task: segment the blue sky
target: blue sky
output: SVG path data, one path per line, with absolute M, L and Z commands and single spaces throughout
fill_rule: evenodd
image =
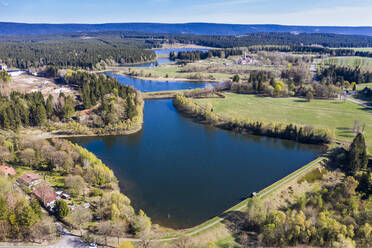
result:
M 96 23 L 119 22 L 155 22 L 172 23 L 195 22 L 236 23 L 245 24 L 277 24 L 300 25 L 325 25 L 372 26 L 372 0 L 244 0 L 0 0 L 0 21 L 16 22 L 47 23 Z

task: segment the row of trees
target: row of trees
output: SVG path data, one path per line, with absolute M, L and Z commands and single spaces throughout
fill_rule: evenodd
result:
M 223 50 L 219 50 L 199 51 L 201 50 L 193 51 L 189 51 L 174 53 L 176 52 L 171 52 L 169 55 L 169 59 L 174 61 L 175 60 L 195 61 L 199 60 L 203 60 L 214 57 L 225 58 L 229 58 L 227 57 L 238 55 L 242 55 L 243 51 L 240 49 L 221 49 Z

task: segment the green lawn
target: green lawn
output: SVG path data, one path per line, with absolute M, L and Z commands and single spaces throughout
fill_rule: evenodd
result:
M 142 73 L 147 74 L 151 73 L 152 76 L 165 78 L 168 75 L 169 78 L 189 78 L 191 74 L 192 75 L 194 75 L 197 73 L 193 72 L 190 73 L 182 72 L 182 67 L 177 66 L 173 65 L 169 65 L 165 66 L 162 66 L 150 68 L 132 68 L 131 70 L 136 72 L 139 73 L 144 72 Z M 223 73 L 200 73 L 206 78 L 212 76 L 216 79 L 221 79 L 219 80 L 228 79 L 233 76 L 231 74 Z
M 225 99 L 220 98 L 212 99 L 202 99 L 194 100 L 199 104 L 204 105 L 211 103 L 215 112 L 221 116 L 270 122 L 274 122 L 293 123 L 303 125 L 310 125 L 316 127 L 326 127 L 334 130 L 337 139 L 352 141 L 354 135 L 352 129 L 355 119 L 359 119 L 362 124 L 366 123 L 365 132 L 367 143 L 369 147 L 369 151 L 372 152 L 372 109 L 366 109 L 359 105 L 351 102 L 338 100 L 314 100 L 310 102 L 297 98 L 277 98 L 261 97 L 254 95 L 250 95 L 227 93 Z

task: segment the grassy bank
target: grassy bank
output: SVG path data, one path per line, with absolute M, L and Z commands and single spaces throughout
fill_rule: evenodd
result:
M 351 141 L 354 137 L 352 130 L 354 124 L 354 120 L 358 119 L 362 125 L 366 124 L 364 130 L 369 152 L 372 152 L 372 110 L 363 107 L 357 104 L 348 101 L 334 100 L 321 100 L 317 99 L 310 102 L 297 98 L 267 98 L 254 95 L 248 95 L 227 93 L 226 98 L 206 99 L 201 99 L 195 100 L 198 104 L 205 106 L 211 104 L 215 113 L 221 116 L 232 118 L 247 119 L 268 122 L 273 122 L 292 123 L 300 125 L 309 125 L 322 128 L 329 128 L 333 130 L 337 139 L 342 140 Z
M 235 245 L 239 246 L 236 242 L 234 237 L 228 233 L 227 229 L 223 221 L 232 215 L 237 212 L 244 212 L 247 208 L 247 204 L 250 198 L 247 198 L 219 215 L 199 225 L 181 232 L 174 233 L 163 237 L 167 239 L 171 238 L 176 238 L 182 235 L 186 235 L 191 236 L 195 239 L 199 240 L 203 240 L 206 238 L 211 238 L 211 233 L 225 233 L 225 236 L 219 237 L 217 243 L 218 247 L 231 247 L 227 245 Z M 256 196 L 261 199 L 266 199 L 271 197 L 275 192 L 279 192 L 286 188 L 291 184 L 297 181 L 309 172 L 321 165 L 328 158 L 324 157 L 320 157 L 307 164 L 285 177 L 272 184 L 258 192 Z

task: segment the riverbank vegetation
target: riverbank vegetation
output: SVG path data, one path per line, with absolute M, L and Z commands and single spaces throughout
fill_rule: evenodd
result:
M 333 136 L 331 131 L 326 128 L 314 128 L 310 126 L 300 126 L 295 124 L 275 123 L 271 122 L 265 123 L 257 120 L 232 118 L 230 119 L 222 118 L 215 113 L 212 105 L 207 104 L 204 108 L 194 102 L 189 98 L 177 94 L 173 101 L 175 106 L 182 112 L 193 116 L 201 121 L 206 122 L 225 129 L 243 133 L 248 133 L 256 135 L 260 135 L 285 139 L 298 141 L 303 143 L 322 144 L 326 144 L 331 142 Z

